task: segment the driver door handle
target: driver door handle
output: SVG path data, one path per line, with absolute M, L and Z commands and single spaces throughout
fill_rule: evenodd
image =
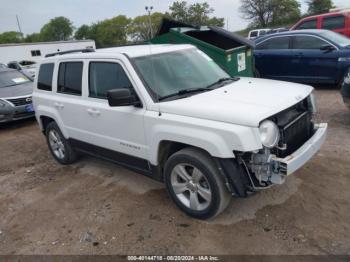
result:
M 55 101 L 54 106 L 58 109 L 63 109 L 64 107 L 64 105 L 62 103 L 56 102 Z
M 88 108 L 90 109 L 87 109 L 88 114 L 92 116 L 99 116 L 100 115 L 100 111 L 92 108 Z

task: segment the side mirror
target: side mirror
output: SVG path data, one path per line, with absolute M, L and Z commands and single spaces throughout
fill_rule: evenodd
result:
M 138 107 L 142 106 L 141 102 L 138 99 L 134 94 L 132 94 L 131 90 L 126 88 L 121 88 L 123 89 L 114 89 L 110 90 L 107 92 L 107 96 L 108 102 L 111 107 L 125 106 L 129 106 L 132 105 Z
M 325 45 L 321 47 L 320 50 L 323 51 L 330 52 L 336 49 L 335 48 L 335 47 L 331 45 Z

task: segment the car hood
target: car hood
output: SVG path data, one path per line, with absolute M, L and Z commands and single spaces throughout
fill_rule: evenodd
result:
M 310 86 L 286 82 L 272 80 L 251 78 L 242 78 L 237 81 L 220 88 L 181 99 L 159 103 L 159 110 L 164 113 L 173 114 L 230 123 L 248 126 L 257 127 L 261 121 L 285 109 L 294 105 L 306 97 L 312 92 L 313 88 Z
M 24 96 L 32 94 L 33 90 L 33 82 L 29 82 L 13 86 L 6 87 L 2 88 L 0 88 L 0 98 L 7 98 Z
M 24 96 L 29 95 L 33 93 L 33 82 L 27 82 L 29 83 L 25 83 L 18 85 L 6 87 L 1 87 L 0 90 L 0 98 L 16 97 L 20 96 Z

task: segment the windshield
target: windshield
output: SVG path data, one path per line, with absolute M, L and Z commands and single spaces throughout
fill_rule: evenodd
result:
M 321 34 L 320 32 L 321 36 L 322 36 L 333 42 L 342 47 L 345 47 L 350 45 L 350 39 L 345 36 L 335 32 L 331 31 L 323 31 Z
M 29 82 L 31 81 L 25 76 L 19 72 L 15 70 L 11 71 L 6 71 L 0 72 L 0 88 L 9 87 L 9 86 L 13 86 Z
M 140 73 L 156 98 L 164 97 L 186 90 L 201 88 L 205 88 L 223 78 L 228 78 L 229 76 L 226 72 L 217 65 L 214 61 L 201 51 L 193 48 L 185 50 L 153 55 L 134 58 L 135 63 Z

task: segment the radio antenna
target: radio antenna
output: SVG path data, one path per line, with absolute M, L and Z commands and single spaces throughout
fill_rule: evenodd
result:
M 18 15 L 16 15 L 16 18 L 19 31 L 20 32 L 22 37 L 23 37 L 23 33 L 21 28 L 19 20 Z

